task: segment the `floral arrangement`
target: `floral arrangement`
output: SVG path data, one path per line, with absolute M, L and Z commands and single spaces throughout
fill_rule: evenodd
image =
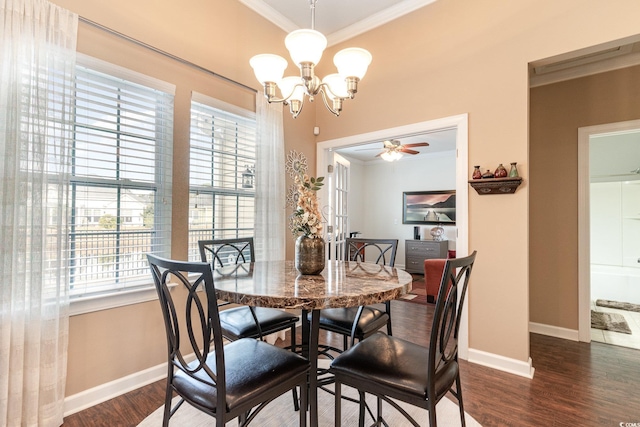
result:
M 293 213 L 289 218 L 289 227 L 294 236 L 304 236 L 312 238 L 321 238 L 323 229 L 322 220 L 317 197 L 317 192 L 324 183 L 324 177 L 319 177 L 315 178 L 307 175 L 307 163 L 305 155 L 292 150 L 287 157 L 286 170 L 294 180 L 294 184 L 289 190 L 287 196 L 288 205 L 294 209 Z

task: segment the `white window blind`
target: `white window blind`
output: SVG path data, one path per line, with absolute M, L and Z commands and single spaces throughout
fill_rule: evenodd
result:
M 168 257 L 170 253 L 171 214 L 171 175 L 173 127 L 173 94 L 162 90 L 88 68 L 79 66 L 77 70 L 73 159 L 70 195 L 72 211 L 70 222 L 70 285 L 72 298 L 114 293 L 147 286 L 152 282 L 145 253 L 153 253 Z M 166 84 L 157 86 L 166 89 Z
M 256 126 L 254 113 L 237 108 L 195 93 L 191 105 L 190 158 L 189 242 L 189 260 L 200 260 L 198 249 L 198 240 L 243 237 L 253 236 L 254 230 L 255 202 Z

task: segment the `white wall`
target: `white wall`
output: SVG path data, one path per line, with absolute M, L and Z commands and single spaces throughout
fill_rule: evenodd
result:
M 413 224 L 402 224 L 403 191 L 432 191 L 455 190 L 456 159 L 454 150 L 431 154 L 414 158 L 406 158 L 396 162 L 381 161 L 365 163 L 351 159 L 349 201 L 350 231 L 361 231 L 361 237 L 374 238 L 396 238 L 400 241 L 396 259 L 396 267 L 404 268 L 404 241 L 413 239 Z M 455 226 L 445 226 L 445 237 L 449 242 L 449 249 L 455 249 Z M 430 239 L 429 231 L 433 225 L 420 225 L 422 239 Z
M 611 182 L 591 183 L 590 187 L 591 237 L 591 264 L 632 267 L 640 267 L 638 260 L 640 256 L 640 181 L 631 181 L 627 182 Z

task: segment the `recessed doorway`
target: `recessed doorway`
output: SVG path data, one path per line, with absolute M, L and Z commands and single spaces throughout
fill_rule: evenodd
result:
M 332 163 L 333 153 L 336 149 L 384 140 L 431 133 L 440 130 L 455 129 L 456 134 L 455 146 L 456 154 L 455 163 L 456 219 L 456 249 L 459 254 L 468 254 L 468 176 L 469 172 L 468 157 L 468 114 L 463 114 L 455 116 L 361 134 L 332 140 L 322 141 L 317 144 L 317 173 L 328 173 L 328 168 Z M 460 333 L 460 358 L 468 359 L 468 304 L 464 304 Z M 323 186 L 320 196 L 322 200 L 329 200 L 328 186 Z M 391 204 L 395 199 L 400 207 L 402 194 L 394 199 L 394 195 L 380 195 L 389 198 Z M 375 187 L 367 190 L 375 192 Z
M 594 341 L 640 349 L 640 311 L 640 280 L 640 120 L 635 120 L 587 127 L 579 129 L 579 256 L 580 328 L 579 333 L 581 341 Z

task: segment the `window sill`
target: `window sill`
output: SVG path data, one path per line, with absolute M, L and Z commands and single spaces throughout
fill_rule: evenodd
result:
M 155 300 L 158 298 L 155 286 L 151 285 L 147 287 L 113 293 L 107 295 L 91 296 L 72 299 L 70 303 L 70 316 L 74 316 L 92 312 L 110 309 Z

